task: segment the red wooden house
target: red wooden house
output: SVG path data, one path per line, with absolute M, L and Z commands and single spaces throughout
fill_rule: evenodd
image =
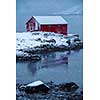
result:
M 29 31 L 33 32 L 34 31 L 38 31 L 49 32 L 53 32 L 61 34 L 67 35 L 68 31 L 68 25 L 66 21 L 60 16 L 32 16 L 31 19 L 30 18 L 26 24 L 26 31 L 28 32 Z

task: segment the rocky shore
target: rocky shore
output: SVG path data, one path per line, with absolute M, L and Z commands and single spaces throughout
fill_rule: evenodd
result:
M 16 84 L 16 100 L 83 100 L 83 91 L 79 90 L 81 91 L 78 91 L 79 87 L 76 83 L 73 82 L 67 83 L 56 85 L 52 82 L 48 82 L 50 83 L 46 83 L 50 88 L 50 90 L 46 93 L 42 92 L 38 92 L 34 93 L 36 92 L 29 94 L 24 91 L 24 88 L 20 87 L 26 84 Z
M 17 42 L 16 49 L 16 60 L 18 61 L 22 60 L 20 61 L 29 61 L 27 60 L 36 61 L 41 60 L 40 56 L 36 55 L 37 54 L 45 53 L 49 52 L 60 51 L 65 51 L 78 50 L 83 48 L 83 42 L 80 40 L 79 35 L 75 34 L 74 36 L 74 34 L 70 34 L 67 36 L 62 35 L 54 33 L 40 32 L 36 33 L 32 32 L 34 33 L 28 32 L 30 33 L 17 33 L 17 37 L 16 42 L 17 40 L 16 44 Z

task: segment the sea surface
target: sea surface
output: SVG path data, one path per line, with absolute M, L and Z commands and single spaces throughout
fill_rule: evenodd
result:
M 41 54 L 42 60 L 34 63 L 35 62 L 17 62 L 16 65 L 16 83 L 19 83 L 24 84 L 29 83 L 34 81 L 39 80 L 46 82 L 48 82 L 52 81 L 56 84 L 58 84 L 68 82 L 73 82 L 77 83 L 80 87 L 81 89 L 83 86 L 83 55 L 82 57 L 83 53 L 83 50 L 78 50 L 80 51 L 75 51 L 67 52 L 69 51 L 59 52 L 54 52 L 43 54 Z

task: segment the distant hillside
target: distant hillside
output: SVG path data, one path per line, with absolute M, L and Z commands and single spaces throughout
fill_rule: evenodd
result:
M 81 4 L 79 5 L 77 5 L 69 9 L 61 11 L 61 12 L 54 13 L 54 14 L 58 15 L 56 14 L 61 15 L 82 15 L 83 13 L 83 5 Z

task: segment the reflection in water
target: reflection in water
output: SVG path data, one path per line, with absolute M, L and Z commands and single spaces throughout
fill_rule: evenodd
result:
M 29 62 L 27 66 L 28 70 L 32 73 L 33 77 L 36 72 L 37 70 L 37 64 L 35 63 Z
M 53 59 L 57 58 L 56 57 L 56 54 L 54 53 L 44 53 L 46 54 L 42 54 L 42 60 Z
M 36 63 L 30 62 L 29 62 L 27 66 L 28 70 L 32 73 L 33 77 L 37 71 L 42 69 L 43 68 L 56 67 L 63 64 L 68 64 L 68 56 L 67 58 L 66 54 L 64 54 L 56 55 L 56 53 L 52 53 L 50 54 L 43 54 L 42 56 L 42 60 Z
M 42 67 L 47 66 L 45 67 L 50 67 L 51 66 L 52 68 L 52 64 L 54 66 L 55 65 L 68 64 L 68 57 L 64 57 L 62 58 L 49 60 L 47 59 L 42 62 L 41 62 L 40 66 Z
M 46 54 L 41 54 L 42 60 L 38 62 L 35 63 L 31 62 L 26 62 L 22 63 L 17 62 L 16 71 L 17 72 L 16 75 L 16 81 L 21 83 L 27 83 L 37 80 L 41 80 L 45 82 L 48 82 L 53 81 L 53 82 L 58 84 L 64 82 L 70 82 L 72 81 L 80 85 L 80 87 L 82 87 L 83 81 L 82 74 L 83 76 L 83 69 L 82 71 L 83 65 L 82 59 L 83 57 L 82 58 L 83 51 L 81 50 L 79 51 L 71 51 L 71 53 L 72 54 L 68 55 L 68 52 L 64 51 L 66 52 L 54 52 Z

